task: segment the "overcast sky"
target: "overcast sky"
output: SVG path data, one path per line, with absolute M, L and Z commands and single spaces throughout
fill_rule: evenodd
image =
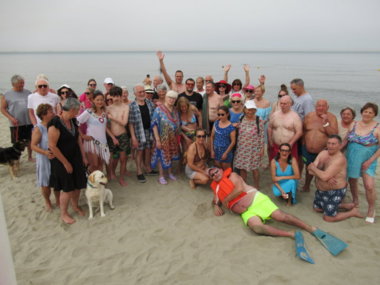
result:
M 101 0 L 0 0 L 0 51 L 88 51 L 105 50 L 109 51 L 138 50 L 275 50 L 348 50 L 380 51 L 380 0 L 374 0 L 208 0 L 192 0 L 188 1 L 174 0 Z

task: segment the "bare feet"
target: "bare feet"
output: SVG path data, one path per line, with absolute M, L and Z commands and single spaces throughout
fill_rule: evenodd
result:
M 351 211 L 354 217 L 360 218 L 364 218 L 364 215 L 360 213 L 359 208 L 357 207 L 353 207 Z
M 61 215 L 61 218 L 64 223 L 68 224 L 72 224 L 76 222 L 70 215 L 66 214 L 67 215 Z
M 121 177 L 120 176 L 119 181 L 120 185 L 126 187 L 128 185 L 126 181 L 123 181 L 125 180 Z
M 310 192 L 310 187 L 309 187 L 305 185 L 302 189 L 301 192 Z
M 53 208 L 51 202 L 50 201 L 46 201 L 45 204 L 45 210 L 48 212 L 52 212 Z
M 197 188 L 196 187 L 196 185 L 193 179 L 190 179 L 189 182 L 190 187 L 193 189 Z
M 79 207 L 75 208 L 73 208 L 75 212 L 79 214 L 81 216 L 85 216 L 85 212 Z

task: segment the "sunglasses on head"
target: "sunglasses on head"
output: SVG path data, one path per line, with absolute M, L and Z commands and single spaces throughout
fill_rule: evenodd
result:
M 49 86 L 44 84 L 42 85 L 38 85 L 38 88 L 47 88 Z
M 195 137 L 200 138 L 206 138 L 206 135 L 198 135 Z
M 232 99 L 231 103 L 241 103 L 241 101 L 239 100 L 235 100 L 237 101 L 233 100 Z

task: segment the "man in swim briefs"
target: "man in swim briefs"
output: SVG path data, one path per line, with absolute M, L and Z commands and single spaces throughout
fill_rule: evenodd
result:
M 222 205 L 226 207 L 236 214 L 240 214 L 245 224 L 256 233 L 266 235 L 288 237 L 294 238 L 295 232 L 282 230 L 265 224 L 266 220 L 271 219 L 298 227 L 307 231 L 310 233 L 314 232 L 317 228 L 307 224 L 296 217 L 280 210 L 270 199 L 270 198 L 251 186 L 246 184 L 242 178 L 237 174 L 233 172 L 230 168 L 224 171 L 219 168 L 209 168 L 208 174 L 213 181 L 210 185 L 214 192 L 213 208 L 215 216 L 220 216 L 224 214 Z

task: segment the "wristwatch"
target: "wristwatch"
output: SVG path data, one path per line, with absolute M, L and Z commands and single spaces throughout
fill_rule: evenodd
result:
M 329 122 L 327 122 L 327 123 L 323 125 L 323 127 L 327 127 L 330 126 Z

